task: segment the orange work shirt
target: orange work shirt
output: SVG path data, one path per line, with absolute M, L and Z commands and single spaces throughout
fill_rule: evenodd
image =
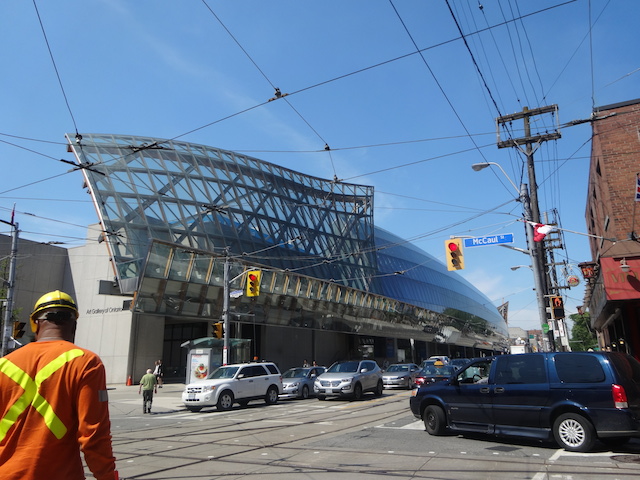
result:
M 42 479 L 59 480 L 85 479 L 80 449 L 82 449 L 87 465 L 97 480 L 115 480 L 117 476 L 112 449 L 104 364 L 98 356 L 67 341 L 57 340 L 30 343 L 0 359 L 0 477 L 4 480 L 38 480 Z

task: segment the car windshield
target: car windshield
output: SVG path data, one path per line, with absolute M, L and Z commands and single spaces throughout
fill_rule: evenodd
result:
M 454 368 L 450 366 L 439 366 L 439 367 L 431 365 L 426 367 L 421 372 L 425 375 L 449 376 L 454 373 Z
M 288 370 L 283 374 L 283 378 L 293 378 L 306 377 L 307 374 L 309 370 L 308 368 L 293 368 Z
M 409 369 L 408 365 L 391 365 L 387 370 L 387 372 L 407 372 Z
M 354 373 L 358 371 L 359 361 L 350 361 L 346 362 L 339 362 L 335 363 L 328 369 L 327 373 Z
M 222 366 L 212 372 L 207 378 L 212 379 L 233 378 L 237 371 L 238 371 L 239 367 L 235 366 L 236 367 L 226 366 Z

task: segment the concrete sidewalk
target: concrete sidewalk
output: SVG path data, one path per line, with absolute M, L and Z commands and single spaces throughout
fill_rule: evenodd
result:
M 185 386 L 183 383 L 172 383 L 170 384 L 164 384 L 153 397 L 153 411 L 157 413 L 165 413 L 186 410 L 181 400 L 181 394 Z M 136 384 L 129 386 L 121 384 L 111 384 L 107 386 L 108 389 L 109 403 L 114 404 L 128 405 L 142 409 L 142 395 L 138 393 L 140 387 Z M 112 408 L 112 415 L 120 409 Z

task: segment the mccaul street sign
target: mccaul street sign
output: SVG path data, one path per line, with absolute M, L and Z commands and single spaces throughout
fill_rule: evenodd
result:
M 499 234 L 497 235 L 486 236 L 480 237 L 464 238 L 464 247 L 468 247 L 483 246 L 505 244 L 509 243 L 513 243 L 513 234 Z

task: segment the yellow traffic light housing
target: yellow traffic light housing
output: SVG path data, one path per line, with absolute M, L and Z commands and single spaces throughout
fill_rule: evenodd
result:
M 24 334 L 24 329 L 26 325 L 26 322 L 24 322 L 14 321 L 13 326 L 13 333 L 12 338 L 17 339 L 21 338 Z
M 453 238 L 445 240 L 445 251 L 447 267 L 448 271 L 453 271 L 460 270 L 464 269 L 464 257 L 463 250 L 462 239 L 458 238 Z
M 258 270 L 247 271 L 246 295 L 249 297 L 254 297 L 259 296 L 260 292 L 260 284 L 262 271 Z
M 560 319 L 565 318 L 565 315 L 563 299 L 561 296 L 550 296 L 550 303 L 553 319 Z
M 213 324 L 213 336 L 218 339 L 223 338 L 224 333 L 223 324 L 222 322 L 218 322 Z

